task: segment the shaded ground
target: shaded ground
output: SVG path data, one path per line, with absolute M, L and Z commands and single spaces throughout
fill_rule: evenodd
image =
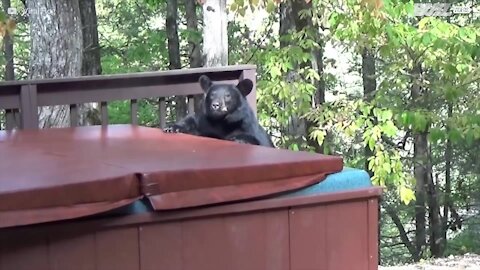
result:
M 390 266 L 386 267 L 380 266 L 378 270 L 442 270 L 446 269 L 459 270 L 480 270 L 480 255 L 476 254 L 466 254 L 461 256 L 450 256 L 446 258 L 425 261 L 414 264 L 405 265 L 401 266 Z

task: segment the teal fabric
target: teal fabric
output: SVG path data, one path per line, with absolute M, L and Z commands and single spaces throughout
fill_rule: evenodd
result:
M 369 175 L 366 171 L 359 169 L 344 167 L 344 169 L 340 172 L 328 175 L 324 180 L 317 184 L 292 192 L 278 196 L 279 197 L 285 197 L 300 196 L 309 195 L 328 192 L 335 192 L 363 188 L 371 187 L 372 185 L 371 180 Z
M 372 186 L 370 178 L 367 172 L 363 170 L 345 167 L 341 172 L 328 175 L 324 180 L 319 183 L 296 191 L 285 193 L 281 195 L 271 196 L 274 197 L 289 197 L 310 195 L 315 194 L 329 192 L 333 192 L 364 188 Z M 132 214 L 149 212 L 153 211 L 147 199 L 144 198 L 129 205 L 107 212 L 99 215 L 103 216 L 126 215 Z

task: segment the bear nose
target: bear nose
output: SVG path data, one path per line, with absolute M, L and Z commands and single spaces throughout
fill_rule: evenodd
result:
M 211 105 L 214 110 L 218 110 L 220 107 L 220 103 L 218 102 L 213 102 L 212 105 Z

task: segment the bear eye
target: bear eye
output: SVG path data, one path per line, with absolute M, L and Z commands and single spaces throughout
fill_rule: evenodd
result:
M 225 97 L 226 99 L 230 99 L 231 97 L 231 95 L 230 94 L 226 94 Z

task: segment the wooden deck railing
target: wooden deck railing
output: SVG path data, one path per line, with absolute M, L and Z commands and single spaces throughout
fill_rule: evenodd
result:
M 199 76 L 206 73 L 214 82 L 237 83 L 239 79 L 248 78 L 254 82 L 254 88 L 252 92 L 247 98 L 254 111 L 256 111 L 256 68 L 253 64 L 221 67 L 188 69 L 113 75 L 86 76 L 82 77 L 0 82 L 0 113 L 3 109 L 5 116 L 5 126 L 7 130 L 16 128 L 25 129 L 37 129 L 39 125 L 39 119 L 38 108 L 43 106 L 60 105 L 70 105 L 70 126 L 77 126 L 79 117 L 78 112 L 78 104 L 98 102 L 100 107 L 102 125 L 108 125 L 108 112 L 107 108 L 108 102 L 120 100 L 130 100 L 131 114 L 131 124 L 138 124 L 138 100 L 146 98 L 159 98 L 159 111 L 160 127 L 166 127 L 166 107 L 165 98 L 171 96 L 188 96 L 188 113 L 194 112 L 193 95 L 203 93 L 198 82 Z

